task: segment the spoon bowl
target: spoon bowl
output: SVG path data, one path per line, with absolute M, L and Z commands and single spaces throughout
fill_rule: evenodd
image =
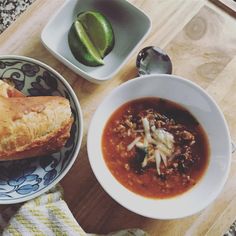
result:
M 149 46 L 144 48 L 138 53 L 138 55 L 136 61 L 136 68 L 137 66 L 139 76 L 151 74 L 171 74 L 172 72 L 172 63 L 170 57 L 161 49 L 157 47 L 153 46 Z

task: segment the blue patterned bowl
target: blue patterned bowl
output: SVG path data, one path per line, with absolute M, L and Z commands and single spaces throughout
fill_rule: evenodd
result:
M 71 135 L 64 148 L 63 148 L 58 152 L 51 155 L 36 158 L 21 160 L 0 162 L 0 204 L 9 204 L 22 202 L 33 198 L 43 193 L 52 187 L 62 179 L 69 170 L 77 157 L 80 147 L 82 139 L 82 114 L 80 105 L 74 92 L 66 80 L 57 72 L 48 66 L 36 60 L 30 58 L 19 56 L 0 56 L 0 79 L 7 78 L 10 82 L 14 84 L 17 89 L 28 96 L 47 96 L 54 95 L 66 97 L 70 102 L 71 107 L 74 118 L 74 122 L 71 131 Z

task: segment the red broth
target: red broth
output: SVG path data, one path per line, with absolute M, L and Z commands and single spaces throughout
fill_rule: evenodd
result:
M 133 192 L 146 197 L 153 198 L 169 198 L 183 193 L 195 185 L 203 175 L 207 167 L 209 160 L 209 146 L 206 134 L 202 127 L 192 114 L 182 106 L 171 101 L 159 98 L 148 97 L 131 101 L 123 105 L 114 112 L 109 119 L 103 131 L 102 144 L 103 157 L 109 169 L 115 178 L 124 186 Z

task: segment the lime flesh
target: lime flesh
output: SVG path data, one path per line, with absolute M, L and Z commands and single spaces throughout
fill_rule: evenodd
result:
M 94 45 L 97 49 L 101 57 L 104 58 L 112 49 L 114 45 L 114 35 L 111 24 L 110 23 L 106 17 L 99 12 L 93 11 L 87 11 L 83 13 L 82 13 L 77 16 L 77 20 L 81 22 L 81 23 L 85 29 L 90 39 Z
M 83 26 L 79 21 L 75 21 L 72 25 L 69 32 L 68 36 L 68 40 L 71 51 L 75 58 L 82 63 L 89 66 L 94 66 L 103 65 L 104 63 L 98 51 L 94 46 L 94 45 L 88 36 Z
M 88 66 L 97 66 L 105 64 L 102 59 L 113 49 L 114 45 L 114 35 L 112 27 L 110 23 L 104 15 L 96 11 L 87 11 L 79 14 L 76 20 L 72 25 L 69 32 L 68 37 L 68 41 L 70 49 L 75 58 L 80 62 Z

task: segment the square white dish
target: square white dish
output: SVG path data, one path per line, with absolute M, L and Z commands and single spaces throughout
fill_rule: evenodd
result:
M 100 83 L 108 80 L 114 77 L 131 56 L 134 51 L 143 41 L 150 31 L 151 27 L 151 20 L 146 14 L 125 0 L 67 0 L 64 4 L 52 18 L 44 28 L 41 34 L 41 40 L 44 46 L 59 60 L 75 72 L 91 82 Z M 113 50 L 104 58 L 105 65 L 96 67 L 92 67 L 86 66 L 77 61 L 72 54 L 68 44 L 68 32 L 78 13 L 82 12 L 88 10 L 95 10 L 104 14 L 108 19 L 110 21 L 114 31 L 115 43 Z

